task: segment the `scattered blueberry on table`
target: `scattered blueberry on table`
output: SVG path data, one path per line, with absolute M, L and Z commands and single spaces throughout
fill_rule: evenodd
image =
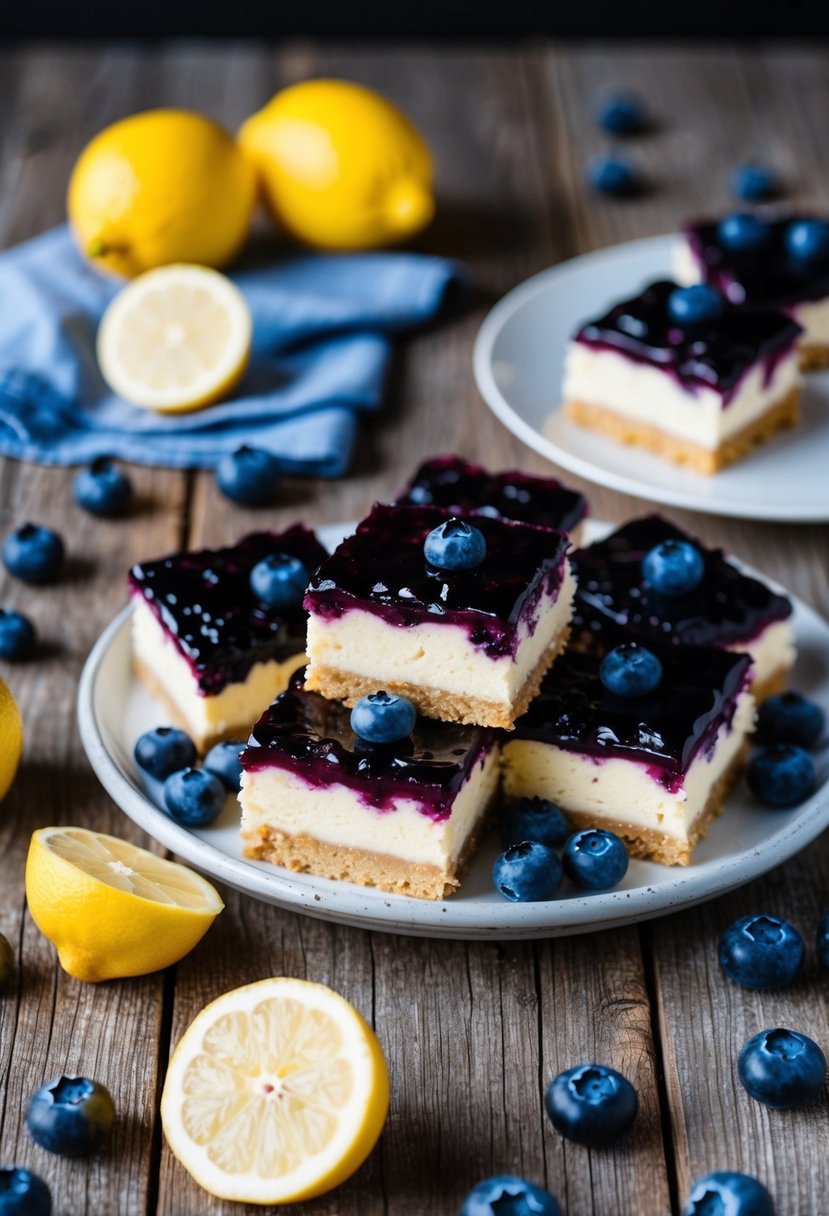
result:
M 825 910 L 819 923 L 816 938 L 816 947 L 819 958 L 824 967 L 829 968 L 829 909 Z
M 134 758 L 140 768 L 155 779 L 162 781 L 174 773 L 195 764 L 197 753 L 194 743 L 184 731 L 172 726 L 158 726 L 142 734 L 134 746 Z
M 274 500 L 280 488 L 281 472 L 278 460 L 267 451 L 244 445 L 222 458 L 216 469 L 216 481 L 219 489 L 227 498 L 241 505 L 254 506 L 264 505 Z
M 785 249 L 793 261 L 807 263 L 829 261 L 829 222 L 822 220 L 804 219 L 793 221 L 787 228 L 784 237 Z
M 203 769 L 189 767 L 166 778 L 163 789 L 164 804 L 169 815 L 177 823 L 186 827 L 200 827 L 209 825 L 219 816 L 225 804 L 227 791 L 223 783 L 213 774 Z
M 533 841 L 551 848 L 563 847 L 571 833 L 571 829 L 564 813 L 554 802 L 538 797 L 525 797 L 512 802 L 503 813 L 501 820 L 501 831 L 502 843 L 506 848 L 524 841 Z
M 553 849 L 537 842 L 525 840 L 511 846 L 497 858 L 493 866 L 492 874 L 495 887 L 503 897 L 512 902 L 539 902 L 552 899 L 561 885 L 563 874 L 561 861 Z
M 766 1029 L 744 1043 L 739 1055 L 738 1068 L 740 1080 L 751 1097 L 774 1109 L 792 1109 L 805 1105 L 820 1093 L 826 1077 L 826 1060 L 819 1046 L 809 1036 L 784 1028 Z
M 719 961 L 723 971 L 731 979 L 745 988 L 761 990 L 781 988 L 793 982 L 801 970 L 805 953 L 804 941 L 799 932 L 786 921 L 770 915 L 744 915 L 725 930 L 719 941 Z
M 644 179 L 636 167 L 628 160 L 615 156 L 603 156 L 593 159 L 588 166 L 588 182 L 596 192 L 614 197 L 633 197 L 642 193 L 645 187 Z
M 545 1108 L 554 1127 L 565 1138 L 588 1147 L 602 1147 L 613 1143 L 628 1131 L 635 1119 L 638 1107 L 638 1098 L 635 1090 L 628 1080 L 614 1069 L 598 1064 L 583 1064 L 560 1073 L 550 1084 L 545 1095 Z
M 36 630 L 27 616 L 14 611 L 0 609 L 0 659 L 16 662 L 28 660 L 33 655 L 36 643 Z
M 647 131 L 652 123 L 644 100 L 632 91 L 620 91 L 606 94 L 600 100 L 596 116 L 599 127 L 608 134 L 616 136 L 631 136 L 641 134 Z
M 749 162 L 737 166 L 731 174 L 730 183 L 733 195 L 743 201 L 753 203 L 768 201 L 779 196 L 781 192 L 781 182 L 776 172 L 769 166 L 756 162 Z
M 799 692 L 792 690 L 768 697 L 759 707 L 755 735 L 756 740 L 763 744 L 789 743 L 805 748 L 815 746 L 824 729 L 826 716 L 822 707 Z
M 0 1216 L 52 1216 L 52 1202 L 50 1190 L 42 1178 L 27 1169 L 13 1166 L 0 1167 Z
M 65 556 L 63 541 L 55 531 L 47 527 L 27 522 L 16 529 L 6 538 L 2 550 L 2 560 L 10 574 L 27 583 L 38 585 L 54 581 L 60 572 Z
M 627 873 L 629 862 L 629 854 L 623 841 L 613 833 L 602 829 L 586 829 L 573 834 L 566 843 L 562 857 L 564 871 L 571 882 L 580 887 L 592 890 L 608 890 L 618 885 Z
M 753 794 L 760 800 L 770 806 L 783 809 L 792 807 L 801 803 L 814 792 L 816 781 L 814 761 L 804 749 L 795 745 L 781 743 L 758 749 L 749 762 L 746 773 L 748 784 Z
M 723 312 L 723 299 L 718 290 L 709 284 L 702 283 L 677 288 L 668 296 L 667 309 L 670 320 L 678 326 L 683 328 L 707 325 L 716 321 Z
M 115 1115 L 114 1103 L 109 1092 L 102 1084 L 85 1077 L 64 1075 L 51 1080 L 36 1090 L 29 1103 L 26 1120 L 28 1131 L 37 1144 L 49 1152 L 69 1156 L 86 1155 L 101 1147 L 109 1135 Z
M 655 690 L 662 678 L 662 665 L 659 659 L 649 650 L 635 642 L 621 644 L 606 654 L 601 663 L 599 671 L 600 680 L 607 691 L 619 697 L 630 698 L 647 695 Z
M 204 769 L 219 779 L 230 793 L 239 793 L 242 771 L 239 754 L 246 744 L 238 741 L 224 741 L 216 744 L 210 749 L 204 759 L 203 765 Z
M 666 539 L 646 553 L 642 561 L 642 574 L 648 585 L 656 592 L 671 597 L 683 596 L 695 589 L 702 581 L 705 571 L 704 559 L 696 546 L 686 541 L 675 539 Z
M 270 608 L 283 609 L 298 607 L 301 603 L 310 578 L 310 572 L 302 561 L 287 554 L 280 553 L 269 555 L 253 567 L 250 574 L 250 585 L 254 595 Z
M 428 563 L 437 569 L 451 571 L 473 569 L 482 563 L 486 555 L 486 539 L 480 530 L 462 520 L 453 517 L 430 531 L 424 540 L 424 555 Z
M 688 1201 L 683 1210 L 682 1216 L 775 1216 L 774 1204 L 768 1191 L 755 1177 L 734 1171 L 715 1171 L 697 1178 L 692 1185 Z
M 127 474 L 108 457 L 99 457 L 86 469 L 82 470 L 76 475 L 73 485 L 73 494 L 76 504 L 95 516 L 106 518 L 117 518 L 127 514 L 131 506 L 133 498 L 132 484 Z
M 367 742 L 378 744 L 387 744 L 396 742 L 410 735 L 416 724 L 417 712 L 412 702 L 404 697 L 381 690 L 360 698 L 351 710 L 350 721 L 352 729 L 357 736 Z
M 461 1208 L 461 1216 L 561 1216 L 561 1209 L 557 1201 L 549 1192 L 522 1178 L 510 1175 L 501 1175 L 482 1180 L 468 1193 Z
M 10 982 L 14 972 L 15 958 L 14 953 L 8 940 L 3 934 L 0 934 L 0 991 Z

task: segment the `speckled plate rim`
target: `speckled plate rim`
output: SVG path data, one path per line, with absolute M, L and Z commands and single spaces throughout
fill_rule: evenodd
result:
M 574 935 L 638 922 L 690 907 L 738 888 L 790 858 L 829 826 L 829 785 L 823 785 L 811 799 L 793 812 L 768 812 L 770 825 L 779 814 L 785 821 L 755 846 L 706 866 L 671 870 L 673 881 L 534 904 L 515 904 L 496 899 L 429 901 L 389 894 L 307 875 L 295 875 L 277 867 L 233 857 L 204 838 L 176 824 L 153 803 L 130 772 L 126 750 L 120 759 L 108 747 L 95 702 L 117 652 L 129 656 L 130 605 L 122 610 L 99 637 L 84 666 L 78 692 L 78 721 L 83 747 L 102 786 L 126 815 L 159 843 L 212 879 L 278 907 L 357 927 L 431 938 L 508 940 Z M 821 635 L 822 646 L 829 656 L 829 624 L 804 604 L 795 600 L 795 625 Z M 345 535 L 345 525 L 318 530 L 322 542 Z M 593 537 L 608 527 L 591 520 Z

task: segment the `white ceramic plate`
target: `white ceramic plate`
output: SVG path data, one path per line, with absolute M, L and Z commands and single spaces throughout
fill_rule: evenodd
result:
M 576 258 L 536 275 L 507 294 L 485 318 L 474 347 L 474 371 L 479 390 L 494 413 L 523 442 L 563 468 L 602 485 L 660 503 L 734 517 L 811 522 L 829 521 L 829 498 L 825 475 L 829 462 L 829 372 L 808 375 L 804 398 L 804 422 L 799 428 L 781 433 L 750 457 L 712 477 L 696 474 L 637 449 L 621 445 L 567 421 L 559 409 L 565 349 L 578 323 L 605 311 L 612 303 L 632 295 L 653 279 L 671 277 L 671 251 L 678 238 L 670 235 L 620 245 Z
M 794 810 L 782 812 L 760 809 L 742 785 L 729 796 L 727 815 L 715 821 L 708 838 L 697 847 L 691 867 L 673 868 L 633 859 L 623 885 L 612 892 L 584 896 L 563 886 L 561 898 L 546 903 L 514 904 L 503 900 L 491 885 L 491 866 L 499 850 L 493 838 L 481 851 L 459 893 L 446 902 L 419 900 L 291 872 L 241 857 L 238 804 L 230 797 L 219 821 L 207 828 L 192 831 L 175 824 L 160 808 L 160 789 L 141 775 L 133 760 L 133 747 L 141 732 L 165 720 L 165 714 L 132 674 L 129 608 L 125 608 L 105 630 L 86 661 L 79 690 L 79 724 L 85 750 L 102 784 L 125 813 L 159 842 L 209 876 L 268 903 L 356 926 L 430 937 L 507 939 L 569 935 L 636 922 L 698 903 L 742 885 L 795 854 L 829 825 L 829 786 L 824 786 L 811 800 Z M 829 707 L 829 626 L 807 606 L 797 603 L 795 625 L 800 657 L 794 685 Z M 322 543 L 332 548 L 352 527 L 348 525 L 319 530 Z M 607 531 L 609 525 L 591 522 L 587 538 L 593 539 Z

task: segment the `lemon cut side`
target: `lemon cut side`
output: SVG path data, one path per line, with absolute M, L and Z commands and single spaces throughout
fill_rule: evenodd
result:
M 62 967 L 75 978 L 90 982 L 154 972 L 177 962 L 197 944 L 224 906 L 216 888 L 196 873 L 118 838 L 81 828 L 47 826 L 32 835 L 26 867 L 26 893 L 29 910 L 40 931 L 56 946 Z
M 371 1028 L 351 1005 L 324 985 L 290 978 L 271 978 L 230 991 L 207 1006 L 187 1029 L 171 1058 L 161 1102 L 162 1125 L 171 1150 L 200 1186 L 218 1198 L 260 1204 L 290 1203 L 320 1195 L 345 1181 L 366 1159 L 380 1135 L 388 1109 L 388 1074 L 382 1050 Z
M 231 281 L 219 273 L 201 266 L 179 264 L 151 270 L 135 279 L 116 296 L 105 312 L 98 331 L 97 354 L 101 373 L 112 391 L 135 405 L 166 413 L 192 411 L 226 397 L 242 376 L 249 360 L 252 330 L 250 311 L 241 293 Z

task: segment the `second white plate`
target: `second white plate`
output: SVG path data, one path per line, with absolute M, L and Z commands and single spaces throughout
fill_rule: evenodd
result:
M 579 323 L 606 310 L 614 302 L 632 295 L 653 279 L 671 277 L 671 252 L 679 238 L 671 234 L 600 250 L 546 270 L 512 290 L 490 311 L 479 332 L 474 351 L 474 372 L 480 392 L 497 417 L 526 444 L 561 467 L 597 483 L 659 503 L 728 516 L 782 521 L 829 522 L 829 494 L 825 480 L 829 461 L 829 372 L 809 374 L 804 395 L 804 423 L 795 430 L 783 432 L 744 461 L 710 478 L 684 470 L 643 451 L 616 443 L 567 421 L 559 409 L 564 356 L 569 339 Z

